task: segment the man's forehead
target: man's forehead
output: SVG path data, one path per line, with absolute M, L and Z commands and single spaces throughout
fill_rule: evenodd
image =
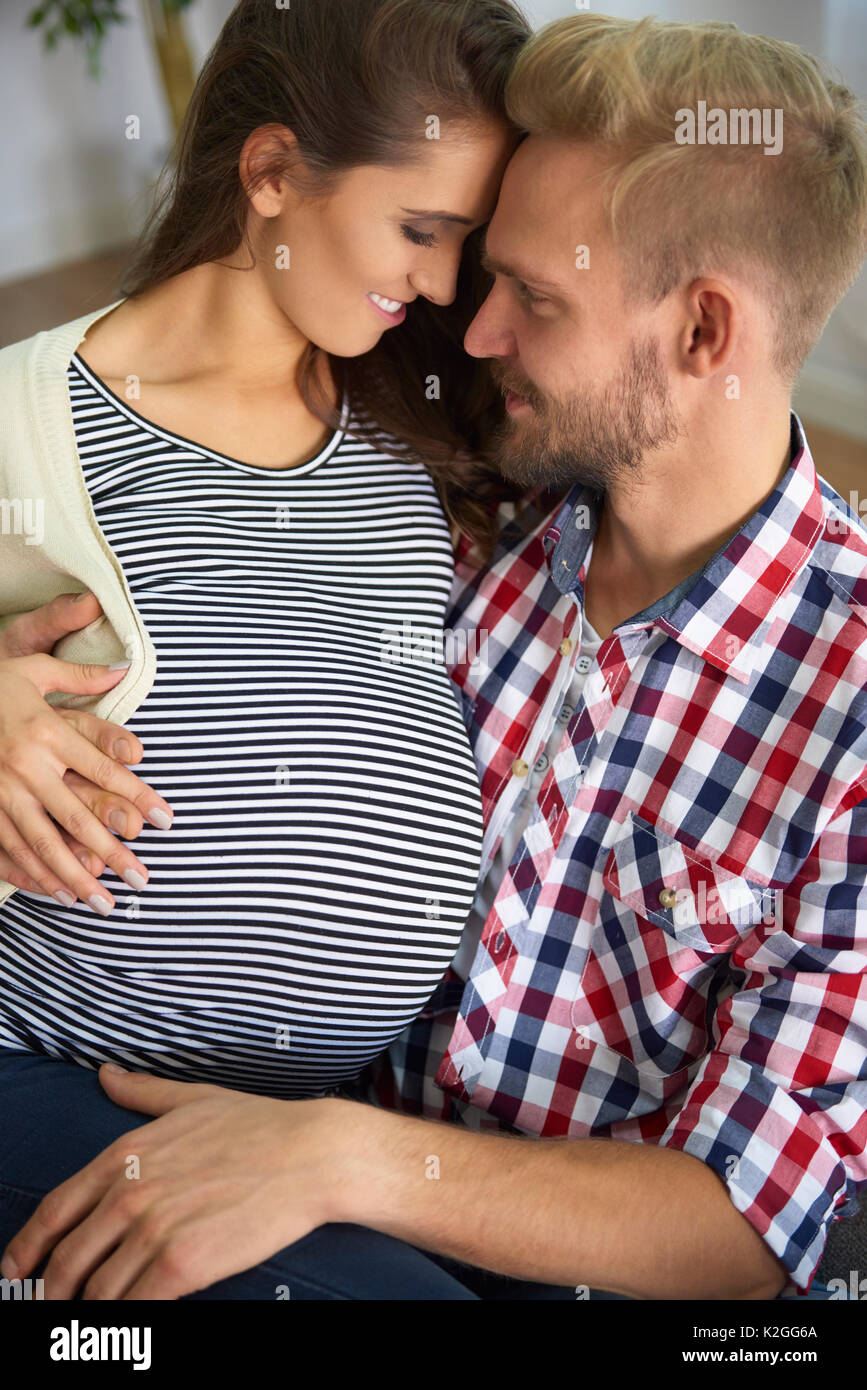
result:
M 542 285 L 564 287 L 571 278 L 578 243 L 594 245 L 600 253 L 607 238 L 599 178 L 594 177 L 601 168 L 599 156 L 577 142 L 549 136 L 528 136 L 521 144 L 506 169 L 498 202 L 485 236 L 484 250 L 488 267 Z
M 608 161 L 603 145 L 561 135 L 540 133 L 527 135 L 518 145 L 506 166 L 504 180 L 517 185 L 533 185 L 540 193 L 556 197 L 565 190 L 579 189 L 590 195 L 598 186 Z
M 606 164 L 600 152 L 581 143 L 559 137 L 530 135 L 516 150 L 505 169 L 496 211 L 516 222 L 534 223 L 544 228 L 551 224 L 574 222 L 576 218 L 596 229 L 604 223 L 603 185 L 602 178 Z

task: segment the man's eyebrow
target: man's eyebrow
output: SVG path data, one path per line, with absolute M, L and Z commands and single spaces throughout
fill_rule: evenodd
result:
M 401 211 L 410 215 L 429 219 L 450 221 L 466 225 L 472 225 L 472 219 L 441 210 L 411 209 L 402 207 Z
M 486 244 L 482 244 L 480 256 L 481 264 L 484 270 L 491 274 L 498 273 L 508 277 L 518 279 L 526 283 L 542 286 L 555 290 L 563 290 L 562 284 L 549 280 L 537 275 L 530 270 L 511 264 L 503 262 L 490 255 Z

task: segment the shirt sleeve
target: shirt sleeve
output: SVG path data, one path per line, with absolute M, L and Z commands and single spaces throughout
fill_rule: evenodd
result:
M 693 1079 L 682 1106 L 657 1142 L 691 1153 L 711 1166 L 726 1184 L 733 1203 L 781 1260 L 797 1290 L 808 1291 L 823 1252 L 830 1221 L 858 1212 L 858 1197 L 867 1187 L 867 804 L 864 798 L 836 816 L 816 842 L 797 879 L 782 894 L 781 925 L 751 933 L 732 954 L 733 977 L 741 982 L 713 1014 L 713 1047 Z

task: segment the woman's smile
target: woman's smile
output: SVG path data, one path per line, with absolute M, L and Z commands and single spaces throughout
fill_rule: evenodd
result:
M 367 298 L 375 310 L 391 324 L 396 325 L 404 321 L 406 313 L 406 303 L 398 300 L 388 299 L 373 292 L 368 292 Z

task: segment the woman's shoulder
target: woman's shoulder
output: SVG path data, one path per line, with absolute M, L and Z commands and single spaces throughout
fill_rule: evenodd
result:
M 50 329 L 39 330 L 31 336 L 0 348 L 0 490 L 5 496 L 22 497 L 40 488 L 47 489 L 51 484 L 44 470 L 46 457 L 71 460 L 75 457 L 69 417 L 67 375 L 70 359 L 90 324 L 114 306 L 107 306 Z
M 38 330 L 30 336 L 0 348 L 0 385 L 10 389 L 24 384 L 28 377 L 66 370 L 73 354 L 90 326 L 124 301 L 119 300 L 51 328 Z

